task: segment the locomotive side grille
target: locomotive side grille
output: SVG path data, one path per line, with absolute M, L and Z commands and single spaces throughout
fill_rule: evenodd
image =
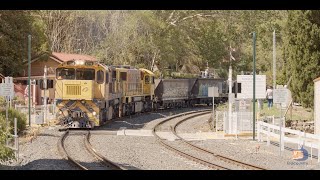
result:
M 66 94 L 69 95 L 73 95 L 77 96 L 81 95 L 81 85 L 67 85 L 66 88 Z

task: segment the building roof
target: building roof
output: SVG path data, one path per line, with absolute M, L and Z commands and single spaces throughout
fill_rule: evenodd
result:
M 50 52 L 45 52 L 35 57 L 31 60 L 31 64 L 32 63 L 40 59 L 43 55 L 47 55 L 52 59 L 58 62 L 58 63 L 62 63 L 71 60 L 84 60 L 93 61 L 97 61 L 97 58 L 92 56 L 81 54 L 76 54 L 60 53 L 56 52 L 48 53 Z M 25 63 L 27 63 L 26 61 Z
M 71 60 L 84 60 L 93 61 L 97 61 L 97 59 L 95 57 L 87 55 L 81 54 L 72 54 L 62 53 L 52 52 L 52 56 L 63 62 L 65 62 Z
M 0 73 L 0 78 L 3 79 L 6 77 Z

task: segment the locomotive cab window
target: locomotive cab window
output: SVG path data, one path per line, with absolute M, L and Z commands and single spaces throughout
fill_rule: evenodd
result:
M 154 81 L 154 76 L 151 76 L 151 84 L 152 84 L 156 83 Z
M 126 81 L 127 79 L 127 73 L 125 72 L 120 72 L 120 78 L 122 81 Z
M 76 79 L 79 80 L 95 80 L 95 70 L 93 69 L 77 69 L 76 72 Z
M 112 80 L 115 81 L 116 79 L 116 71 L 114 69 L 112 72 Z
M 149 76 L 145 76 L 145 84 L 149 84 L 150 82 L 150 77 Z
M 56 73 L 56 77 L 59 81 L 60 80 L 66 79 L 71 80 L 75 79 L 75 69 L 71 68 L 57 68 Z
M 106 72 L 106 83 L 110 82 L 109 81 L 109 74 L 110 73 Z
M 104 72 L 102 70 L 98 70 L 97 73 L 97 83 L 102 84 L 104 81 Z

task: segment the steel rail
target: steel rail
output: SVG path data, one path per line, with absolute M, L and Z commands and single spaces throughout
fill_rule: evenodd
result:
M 101 162 L 107 166 L 108 167 L 112 168 L 114 170 L 126 170 L 126 169 L 118 165 L 107 159 L 96 151 L 91 144 L 90 141 L 91 134 L 89 130 L 87 134 L 86 133 L 85 142 L 85 146 L 88 151 Z
M 67 152 L 64 145 L 64 142 L 66 138 L 69 134 L 69 133 L 68 129 L 60 138 L 58 144 L 58 149 L 63 158 L 65 159 L 69 162 L 77 167 L 82 170 L 89 170 L 86 167 L 82 165 L 78 162 L 72 158 L 70 156 Z
M 178 135 L 177 131 L 177 127 L 183 123 L 184 122 L 197 116 L 199 115 L 194 115 L 183 119 L 176 123 L 171 130 L 174 135 L 180 139 L 178 140 L 180 140 L 188 145 L 193 148 L 207 153 L 216 157 L 223 161 L 242 167 L 253 170 L 266 170 L 266 169 L 261 167 L 246 163 L 236 160 L 232 159 L 222 155 L 216 153 L 200 147 L 193 144 L 189 142 L 185 139 Z M 208 114 L 207 112 L 206 114 Z
M 152 131 L 153 134 L 157 139 L 159 143 L 168 149 L 173 151 L 184 157 L 188 159 L 206 166 L 214 169 L 221 170 L 228 170 L 228 168 L 224 167 L 218 165 L 196 157 L 181 151 L 178 149 L 174 147 L 169 145 L 169 144 L 164 142 L 164 140 L 159 137 L 156 132 L 156 128 L 168 121 L 187 115 L 194 114 L 200 115 L 210 113 L 210 110 L 203 110 L 201 111 L 193 111 L 186 113 L 179 114 L 168 118 L 160 122 L 155 125 Z

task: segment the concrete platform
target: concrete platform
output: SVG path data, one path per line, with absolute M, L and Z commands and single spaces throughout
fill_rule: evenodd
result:
M 180 136 L 188 141 L 202 140 L 213 139 L 234 139 L 234 137 L 225 137 L 224 133 L 222 132 L 199 132 L 195 133 L 181 133 L 179 134 Z M 120 129 L 122 130 L 118 130 L 116 134 L 119 136 L 153 136 L 152 131 L 153 130 L 138 130 L 124 129 Z M 164 132 L 158 131 L 157 134 L 162 138 L 171 141 L 177 140 L 178 138 L 170 132 Z

